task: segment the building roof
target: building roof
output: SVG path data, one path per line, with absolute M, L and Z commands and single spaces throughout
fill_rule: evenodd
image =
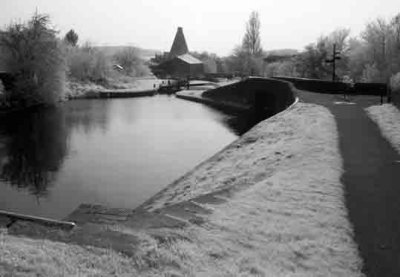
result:
M 187 44 L 183 33 L 183 29 L 182 27 L 178 27 L 177 32 L 174 39 L 171 49 L 169 53 L 169 57 L 171 58 L 185 54 L 189 52 Z
M 202 64 L 202 62 L 196 58 L 189 54 L 182 54 L 184 55 L 180 55 L 175 58 L 177 58 L 189 64 Z

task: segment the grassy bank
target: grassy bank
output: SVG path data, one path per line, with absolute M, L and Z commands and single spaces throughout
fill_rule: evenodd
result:
M 228 147 L 197 167 L 160 193 L 145 205 L 144 209 L 157 215 L 171 212 L 173 205 L 196 199 L 192 203 L 209 212 L 197 214 L 198 221 L 188 221 L 177 213 L 174 217 L 186 223 L 178 227 L 164 226 L 150 227 L 140 222 L 103 223 L 100 227 L 93 224 L 85 226 L 89 232 L 79 241 L 68 244 L 42 239 L 19 238 L 12 230 L 4 231 L 0 238 L 0 275 L 28 276 L 34 274 L 46 276 L 68 275 L 85 276 L 136 276 L 349 276 L 360 276 L 361 263 L 352 236 L 352 228 L 348 221 L 343 198 L 343 189 L 340 181 L 342 163 L 338 148 L 338 136 L 334 119 L 327 109 L 316 105 L 299 103 L 290 110 L 260 123 Z M 86 246 L 84 240 L 98 240 L 103 243 L 103 247 Z M 212 195 L 222 201 L 205 201 L 196 204 L 203 195 Z M 107 245 L 112 240 L 121 242 Z
M 400 112 L 396 106 L 389 104 L 382 105 L 372 106 L 366 109 L 368 115 L 378 126 L 381 131 L 382 135 L 389 141 L 396 150 L 400 153 Z
M 153 78 L 146 78 L 124 77 L 126 78 L 112 80 L 106 85 L 102 85 L 94 83 L 88 82 L 79 82 L 71 80 L 67 83 L 67 90 L 66 97 L 69 99 L 85 98 L 89 98 L 98 97 L 100 92 L 105 91 L 113 92 L 111 91 L 120 92 L 128 91 L 131 92 L 136 92 L 140 93 L 144 91 L 149 91 L 158 89 L 161 84 L 164 81 L 159 79 Z

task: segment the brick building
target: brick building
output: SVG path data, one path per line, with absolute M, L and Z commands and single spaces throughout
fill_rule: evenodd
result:
M 204 67 L 203 62 L 189 54 L 188 47 L 184 36 L 182 27 L 178 27 L 171 49 L 169 53 L 165 53 L 166 60 L 159 65 L 157 69 L 163 75 L 171 77 L 180 79 L 189 77 L 192 78 L 200 77 L 204 75 Z

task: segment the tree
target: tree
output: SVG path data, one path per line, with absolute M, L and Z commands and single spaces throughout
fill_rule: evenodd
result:
M 350 33 L 350 29 L 346 28 L 338 28 L 329 34 L 328 39 L 329 47 L 333 45 L 334 44 L 336 44 L 336 48 L 337 50 L 342 52 L 342 53 L 348 50 L 348 38 Z
M 367 64 L 364 69 L 362 73 L 362 81 L 365 82 L 378 82 L 382 81 L 380 72 L 377 68 L 376 64 L 372 64 L 372 65 Z
M 76 46 L 79 38 L 78 34 L 72 29 L 71 30 L 67 32 L 64 38 L 64 42 L 65 41 L 69 44 L 73 46 Z
M 263 62 L 262 57 L 263 51 L 262 51 L 260 35 L 260 23 L 259 16 L 257 12 L 253 11 L 250 16 L 248 21 L 246 24 L 246 32 L 242 40 L 242 44 L 235 47 L 231 56 L 226 59 L 226 65 L 231 73 L 239 73 L 243 75 L 260 75 L 262 72 L 262 66 Z
M 254 11 L 251 14 L 246 26 L 246 32 L 242 42 L 242 49 L 244 52 L 249 54 L 250 56 L 255 57 L 262 55 L 262 51 L 260 33 L 260 26 L 261 26 L 258 13 Z
M 393 30 L 394 35 L 395 39 L 396 47 L 398 49 L 400 49 L 400 13 L 399 13 L 392 19 L 391 23 L 391 27 Z
M 336 65 L 336 75 L 340 76 L 348 74 L 348 65 L 347 58 L 349 29 L 339 28 L 332 32 L 328 35 L 319 37 L 316 43 L 313 43 L 306 46 L 304 51 L 297 57 L 296 64 L 296 71 L 303 77 L 319 79 L 330 79 L 332 73 L 332 69 L 331 65 L 326 63 L 326 60 L 332 59 L 333 53 L 332 53 L 334 43 L 336 46 L 336 50 L 340 52 L 340 59 Z
M 65 81 L 65 65 L 63 49 L 59 39 L 56 37 L 57 31 L 51 28 L 49 16 L 35 13 L 29 22 L 23 24 L 19 23 L 10 25 L 0 36 L 0 46 L 4 49 L 6 58 L 7 68 L 15 74 L 16 78 L 13 90 L 10 95 L 13 99 L 13 103 L 24 106 L 39 103 L 53 104 L 63 98 Z
M 297 72 L 299 72 L 301 77 L 304 77 L 316 79 L 326 79 L 330 77 L 331 71 L 330 66 L 324 61 L 328 58 L 329 52 L 328 54 L 329 45 L 328 41 L 328 37 L 321 36 L 318 40 L 317 43 L 313 43 L 306 46 L 304 51 L 297 57 L 296 62 Z
M 368 59 L 367 50 L 368 46 L 365 42 L 365 41 L 355 38 L 351 38 L 349 41 L 348 52 L 347 50 L 348 66 L 350 75 L 353 80 L 357 81 L 361 81 L 363 78 L 363 73 L 367 64 L 368 64 Z
M 364 39 L 368 46 L 367 51 L 369 59 L 368 64 L 375 67 L 380 74 L 380 80 L 385 81 L 389 78 L 387 70 L 388 68 L 388 60 L 387 60 L 389 52 L 387 52 L 388 46 L 388 40 L 390 33 L 390 28 L 388 24 L 384 19 L 379 18 L 367 24 L 366 28 L 362 34 L 362 38 Z

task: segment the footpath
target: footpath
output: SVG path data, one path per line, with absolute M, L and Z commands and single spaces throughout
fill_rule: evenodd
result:
M 350 97 L 350 101 L 344 101 L 342 96 L 312 93 L 308 92 L 300 92 L 300 99 L 304 102 L 319 104 L 328 108 L 336 119 L 339 136 L 339 145 L 343 161 L 344 171 L 341 180 L 345 188 L 346 203 L 349 213 L 350 220 L 354 227 L 355 240 L 359 247 L 360 254 L 364 262 L 363 271 L 367 276 L 400 276 L 400 165 L 400 156 L 387 140 L 382 135 L 376 124 L 367 115 L 364 109 L 369 106 L 379 104 L 379 97 L 361 96 Z

